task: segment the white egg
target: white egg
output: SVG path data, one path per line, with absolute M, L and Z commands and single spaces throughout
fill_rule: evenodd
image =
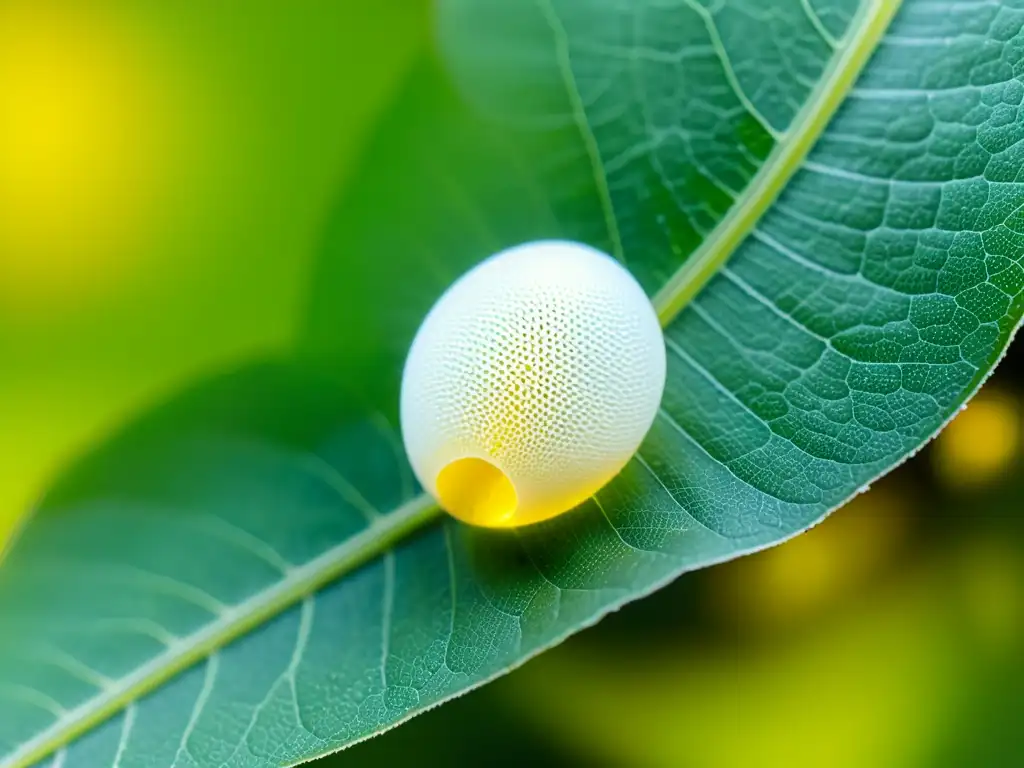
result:
M 504 250 L 479 264 L 454 283 L 433 306 L 416 335 L 404 367 L 401 395 L 401 424 L 407 453 L 418 480 L 449 513 L 471 524 L 507 528 L 537 522 L 565 512 L 590 497 L 616 475 L 632 457 L 655 418 L 664 387 L 666 368 L 664 340 L 654 309 L 638 282 L 616 260 L 590 247 L 572 242 L 539 241 Z

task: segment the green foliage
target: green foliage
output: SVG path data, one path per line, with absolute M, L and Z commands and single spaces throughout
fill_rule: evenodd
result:
M 81 735 L 54 759 L 68 765 L 275 765 L 310 758 L 369 737 L 510 668 L 682 573 L 778 543 L 806 529 L 921 446 L 973 393 L 998 361 L 1021 318 L 1024 185 L 1018 183 L 1024 133 L 1024 2 L 954 4 L 936 14 L 934 0 L 907 0 L 884 40 L 877 41 L 896 6 L 888 2 L 686 2 L 566 0 L 536 3 L 445 0 L 439 7 L 440 56 L 427 55 L 378 132 L 330 224 L 295 361 L 264 364 L 192 388 L 81 464 L 53 490 L 0 571 L 0 617 L 2 621 L 0 750 L 12 766 L 43 757 Z M 620 256 L 650 292 L 665 323 L 670 375 L 659 417 L 635 460 L 597 497 L 565 517 L 507 534 L 474 530 L 443 518 L 413 484 L 393 420 L 399 365 L 424 311 L 462 270 L 504 245 L 551 235 L 584 240 Z M 875 55 L 852 91 L 847 88 L 872 49 Z

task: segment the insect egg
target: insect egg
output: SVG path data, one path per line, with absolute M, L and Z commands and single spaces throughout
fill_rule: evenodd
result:
M 539 241 L 510 248 L 483 261 L 460 278 L 437 301 L 418 330 L 405 363 L 401 393 L 401 425 L 407 453 L 418 480 L 449 514 L 471 524 L 492 527 L 512 527 L 536 522 L 561 514 L 587 499 L 614 477 L 635 453 L 656 416 L 665 382 L 665 349 L 659 321 L 645 293 L 628 271 L 612 258 L 586 245 L 560 241 Z

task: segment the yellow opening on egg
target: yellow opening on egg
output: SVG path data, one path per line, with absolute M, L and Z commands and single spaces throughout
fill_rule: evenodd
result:
M 436 486 L 441 506 L 451 514 L 469 524 L 489 526 L 500 526 L 513 518 L 518 504 L 517 494 L 511 481 L 503 471 L 488 461 L 477 458 L 464 458 L 448 463 L 437 476 Z

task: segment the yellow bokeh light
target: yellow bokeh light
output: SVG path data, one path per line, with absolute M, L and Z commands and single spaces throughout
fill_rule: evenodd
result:
M 897 488 L 882 486 L 856 498 L 820 524 L 789 542 L 734 563 L 715 584 L 712 604 L 716 610 L 739 622 L 779 626 L 798 623 L 854 591 L 894 558 L 907 533 L 909 510 L 907 499 Z
M 978 486 L 989 482 L 1007 470 L 1018 455 L 1021 444 L 1022 415 L 1019 402 L 1009 394 L 994 388 L 989 388 L 982 391 L 970 404 L 943 432 L 936 441 L 934 455 L 935 465 L 941 480 L 952 486 Z
M 7 2 L 0 6 L 0 308 L 7 313 L 67 307 L 119 282 L 137 262 L 169 178 L 167 128 L 171 114 L 168 81 L 136 31 L 101 14 L 95 8 L 66 4 Z
M 514 707 L 530 717 L 554 739 L 606 764 L 658 767 L 721 768 L 764 766 L 849 768 L 929 765 L 933 749 L 958 715 L 959 673 L 965 656 L 949 614 L 948 597 L 933 574 L 913 572 L 866 600 L 848 604 L 832 622 L 817 622 L 786 642 L 770 641 L 738 649 L 729 644 L 655 649 L 627 660 L 577 647 L 569 653 L 544 654 L 504 685 Z

